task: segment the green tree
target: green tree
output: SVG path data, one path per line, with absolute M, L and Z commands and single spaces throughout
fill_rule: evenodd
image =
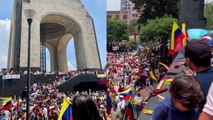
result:
M 126 44 L 126 47 L 129 49 L 136 47 L 137 45 L 136 41 L 128 40 Z
M 132 20 L 128 26 L 128 34 L 130 35 L 134 35 L 134 40 L 136 40 L 136 36 L 139 34 L 140 24 L 139 25 L 137 20 Z
M 153 20 L 148 20 L 146 25 L 141 29 L 140 34 L 140 38 L 141 42 L 147 44 L 145 45 L 150 47 L 150 48 L 157 43 L 158 45 L 159 43 L 161 44 L 163 49 L 162 50 L 162 62 L 166 62 L 167 50 L 166 52 L 168 40 L 171 35 L 169 34 L 171 34 L 173 22 L 177 22 L 177 19 L 174 18 L 170 16 L 165 16 L 161 18 L 151 19 Z
M 107 42 L 116 41 L 128 40 L 127 27 L 127 23 L 121 20 L 117 19 L 107 18 Z
M 163 17 L 165 14 L 170 15 L 176 18 L 178 18 L 178 12 L 179 14 L 178 9 L 179 11 L 178 6 L 179 0 L 131 0 L 135 5 L 135 9 L 139 11 L 141 13 L 139 21 L 144 24 L 146 23 L 148 19 L 153 19 L 157 17 Z
M 207 22 L 206 26 L 207 28 L 212 30 L 213 28 L 213 3 L 207 3 L 209 4 L 205 4 L 204 11 L 204 15 L 206 18 Z
M 177 22 L 177 19 L 174 18 L 169 16 L 165 16 L 161 18 L 159 18 L 148 20 L 146 25 L 141 29 L 140 34 L 140 40 L 143 42 L 150 42 L 152 41 L 153 43 L 158 41 L 161 40 L 165 40 L 167 41 L 170 36 L 172 28 L 173 22 Z

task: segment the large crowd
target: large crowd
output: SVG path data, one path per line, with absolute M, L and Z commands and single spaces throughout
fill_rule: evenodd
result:
M 60 78 L 48 84 L 46 83 L 43 84 L 35 83 L 30 87 L 30 119 L 43 119 L 47 120 L 50 119 L 56 120 L 59 116 L 63 100 L 66 97 L 73 105 L 73 120 L 84 120 L 85 118 L 89 120 L 133 120 L 138 118 L 143 108 L 143 102 L 148 100 L 142 95 L 141 90 L 153 85 L 153 79 L 150 74 L 151 71 L 159 79 L 154 81 L 157 83 L 164 75 L 166 70 L 159 65 L 159 48 L 152 50 L 141 47 L 134 49 L 127 49 L 122 44 L 116 43 L 111 44 L 116 46 L 117 48 L 109 47 L 107 48 L 112 50 L 107 52 L 107 69 L 106 71 L 108 83 L 107 81 L 108 90 L 104 91 L 95 91 L 87 90 L 89 91 L 61 92 L 55 87 L 65 82 L 65 78 Z M 175 77 L 171 83 L 169 90 L 170 95 L 160 102 L 158 104 L 152 114 L 152 120 L 162 120 L 166 119 L 171 120 L 212 120 L 213 113 L 212 94 L 213 85 L 211 86 L 213 75 L 213 69 L 211 66 L 211 61 L 212 55 L 211 48 L 205 43 L 199 41 L 197 42 L 189 42 L 186 46 L 184 56 L 186 59 L 186 66 L 192 70 L 192 71 L 197 74 L 180 76 Z M 1 116 L 7 119 L 15 119 L 26 120 L 26 98 L 24 98 L 14 96 L 12 99 L 12 108 L 2 111 L 1 112 Z M 80 72 L 73 73 L 73 77 L 79 74 L 96 74 L 97 72 L 82 71 Z M 129 105 L 132 105 L 131 110 L 133 114 L 130 114 L 129 109 Z M 157 93 L 158 90 L 151 87 L 153 91 Z M 85 111 L 85 114 L 80 113 L 77 111 Z M 130 97 L 127 96 L 131 93 Z

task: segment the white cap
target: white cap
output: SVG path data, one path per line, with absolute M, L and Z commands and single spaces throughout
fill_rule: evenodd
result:
M 125 96 L 121 95 L 120 94 L 119 98 L 123 98 Z
M 104 105 L 102 104 L 101 103 L 100 108 L 104 108 Z

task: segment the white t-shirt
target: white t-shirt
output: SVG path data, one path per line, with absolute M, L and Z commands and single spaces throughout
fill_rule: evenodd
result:
M 48 112 L 46 106 L 43 110 L 43 114 L 45 118 L 48 118 Z
M 210 88 L 208 92 L 207 99 L 207 101 L 204 107 L 203 111 L 207 113 L 212 116 L 213 116 L 213 83 L 212 83 Z
M 119 109 L 125 109 L 125 100 L 123 100 L 119 102 L 117 106 Z

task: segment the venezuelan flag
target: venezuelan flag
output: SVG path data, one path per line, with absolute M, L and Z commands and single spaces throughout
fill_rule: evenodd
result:
M 163 66 L 168 70 L 171 68 L 167 65 L 161 62 L 158 63 Z
M 52 105 L 48 108 L 51 110 L 55 110 L 56 109 L 54 105 Z
M 187 40 L 189 37 L 189 36 L 186 30 L 186 24 L 184 23 L 182 23 L 182 31 L 185 36 L 183 40 L 183 46 L 185 46 L 187 42 Z
M 44 100 L 44 104 L 47 105 L 49 105 L 51 101 L 50 102 L 50 97 L 48 97 L 48 98 Z
M 62 107 L 59 115 L 58 120 L 73 120 L 72 115 L 72 109 L 71 105 L 69 101 L 65 96 L 62 104 Z
M 181 30 L 180 29 L 178 25 L 174 22 L 173 25 L 172 29 L 171 42 L 170 50 L 170 54 L 172 54 L 176 52 L 183 47 L 183 41 L 185 36 Z
M 124 91 L 119 93 L 119 94 L 124 96 L 123 100 L 124 98 L 124 100 L 129 101 L 133 93 L 133 88 L 131 87 L 127 88 L 129 89 L 124 90 Z
M 132 96 L 130 97 L 130 101 L 129 101 L 127 106 L 126 109 L 126 115 L 128 116 L 128 120 L 134 120 L 134 119 L 133 106 L 132 108 L 133 103 Z
M 158 81 L 154 74 L 152 70 L 150 72 L 150 77 L 157 82 L 158 82 Z
M 9 110 L 7 109 L 12 108 L 12 97 L 10 97 L 10 99 L 9 97 L 3 105 L 1 109 L 0 107 L 0 112 L 4 110 Z
M 100 84 L 106 84 L 107 80 L 106 74 L 97 74 L 98 82 Z
M 106 106 L 107 112 L 109 115 L 112 107 L 112 101 L 108 92 L 106 96 L 106 101 L 107 105 Z

